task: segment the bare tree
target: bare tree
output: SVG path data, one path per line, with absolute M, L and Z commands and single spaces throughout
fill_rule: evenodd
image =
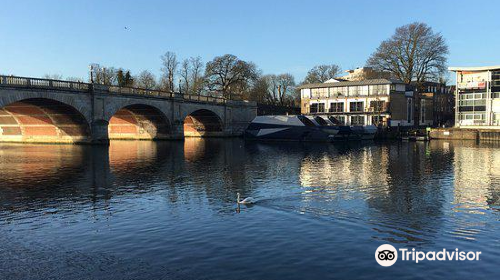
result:
M 204 81 L 203 73 L 204 69 L 204 66 L 200 56 L 196 57 L 192 57 L 189 59 L 191 67 L 191 94 L 199 95 L 203 89 Z
M 395 34 L 390 38 L 382 42 L 380 45 L 367 61 L 367 65 L 379 70 L 391 72 L 397 78 L 406 83 L 416 82 L 418 87 L 423 81 L 437 81 L 446 70 L 448 47 L 443 37 L 440 33 L 434 33 L 431 27 L 424 23 L 417 22 L 402 26 L 396 29 Z
M 107 67 L 103 67 L 98 64 L 94 64 L 92 70 L 93 82 L 98 84 L 109 85 L 116 85 L 117 83 L 117 71 L 115 68 L 111 67 L 105 68 Z
M 264 104 L 268 103 L 268 92 L 271 87 L 270 82 L 269 75 L 265 75 L 267 76 L 259 76 L 258 78 L 253 84 L 252 88 L 244 98 L 248 100 L 258 102 L 256 103 Z
M 174 84 L 176 71 L 179 63 L 178 64 L 177 58 L 175 53 L 169 51 L 162 55 L 161 58 L 163 66 L 161 70 L 163 71 L 163 76 L 161 81 L 166 82 L 166 88 L 163 88 L 170 91 L 174 91 L 175 88 Z
M 136 86 L 140 88 L 148 89 L 152 89 L 156 88 L 156 77 L 152 73 L 147 70 L 144 70 L 135 78 Z
M 257 67 L 253 63 L 244 61 L 239 59 L 233 55 L 227 54 L 222 56 L 216 57 L 211 61 L 207 63 L 205 71 L 205 76 L 207 80 L 207 84 L 210 90 L 214 90 L 220 92 L 225 98 L 232 98 L 234 94 L 241 96 L 246 91 L 250 88 L 251 83 L 257 79 L 258 75 Z
M 268 75 L 269 79 L 269 85 L 270 87 L 268 91 L 268 99 L 271 104 L 276 105 L 284 106 L 289 104 L 292 97 L 292 93 L 294 92 L 295 82 L 294 78 L 291 74 L 285 73 L 287 74 L 273 75 Z
M 341 70 L 339 66 L 335 64 L 330 64 L 332 65 L 318 65 L 312 68 L 307 74 L 305 79 L 303 83 L 322 83 L 328 80 L 336 77 L 340 74 Z
M 202 92 L 204 82 L 203 73 L 204 68 L 202 62 L 201 57 L 191 57 L 182 61 L 179 71 L 179 73 L 183 85 L 182 92 L 193 95 L 198 95 Z
M 179 76 L 180 74 L 183 84 L 183 88 L 182 86 L 181 92 L 188 94 L 190 94 L 191 72 L 191 67 L 189 59 L 184 59 L 182 63 L 179 71 Z

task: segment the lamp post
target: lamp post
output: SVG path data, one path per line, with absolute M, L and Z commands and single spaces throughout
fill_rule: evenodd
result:
M 93 66 L 91 63 L 89 66 L 90 84 L 91 83 L 93 84 L 94 83 L 93 74 Z

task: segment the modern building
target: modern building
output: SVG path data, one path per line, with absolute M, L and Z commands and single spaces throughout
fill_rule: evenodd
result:
M 456 73 L 455 108 L 455 126 L 463 128 L 500 129 L 500 65 L 495 66 L 475 67 L 449 67 L 449 70 Z
M 407 91 L 407 86 L 402 81 L 387 79 L 370 79 L 358 81 L 347 81 L 332 79 L 324 83 L 306 84 L 301 86 L 301 114 L 308 114 L 325 115 L 329 117 L 333 117 L 340 123 L 348 125 L 371 125 L 394 126 L 414 126 L 414 110 L 413 91 Z

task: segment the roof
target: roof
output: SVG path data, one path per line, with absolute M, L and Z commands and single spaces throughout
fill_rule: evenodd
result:
M 399 80 L 385 79 L 367 79 L 369 80 L 355 81 L 343 81 L 332 83 L 322 83 L 306 84 L 299 86 L 300 89 L 309 88 L 318 88 L 335 87 L 346 86 L 367 85 L 392 84 L 403 84 L 405 83 Z
M 496 65 L 492 66 L 488 66 L 472 67 L 449 67 L 448 70 L 451 71 L 479 71 L 496 70 L 500 70 L 500 65 Z

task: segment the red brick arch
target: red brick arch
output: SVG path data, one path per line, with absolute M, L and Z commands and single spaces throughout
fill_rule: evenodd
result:
M 0 141 L 13 142 L 65 142 L 69 143 L 86 142 L 90 142 L 90 127 L 85 117 L 75 108 L 67 104 L 50 99 L 40 98 L 31 98 L 14 102 L 0 108 Z
M 168 119 L 161 111 L 154 107 L 149 105 L 136 104 L 132 105 L 126 106 L 117 111 L 110 119 L 108 127 L 108 135 L 109 139 L 130 139 L 143 140 L 170 139 L 171 125 Z
M 218 136 L 222 136 L 223 132 L 223 124 L 221 118 L 217 114 L 212 111 L 205 109 L 201 109 L 192 112 L 184 118 L 184 135 L 188 137 L 203 137 Z

